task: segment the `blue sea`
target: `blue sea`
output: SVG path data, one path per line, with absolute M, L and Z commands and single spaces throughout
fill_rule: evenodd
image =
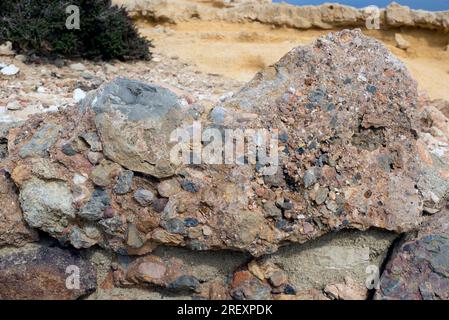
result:
M 371 5 L 375 5 L 381 8 L 386 6 L 393 1 L 389 0 L 327 0 L 289 0 L 279 1 L 275 0 L 272 2 L 284 2 L 297 5 L 317 5 L 322 4 L 328 2 L 335 2 L 359 8 L 365 7 Z M 394 0 L 399 4 L 408 6 L 414 9 L 421 9 L 431 11 L 444 11 L 449 10 L 449 0 Z

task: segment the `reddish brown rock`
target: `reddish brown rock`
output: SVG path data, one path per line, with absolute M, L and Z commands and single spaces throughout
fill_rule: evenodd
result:
M 430 217 L 417 234 L 408 234 L 402 242 L 396 247 L 390 260 L 386 266 L 379 283 L 380 288 L 376 293 L 376 298 L 384 300 L 449 300 L 449 210 L 446 209 Z
M 21 246 L 29 242 L 35 241 L 38 239 L 37 232 L 28 226 L 23 219 L 22 212 L 19 203 L 18 195 L 16 187 L 6 172 L 0 172 L 0 247 L 6 245 Z
M 0 251 L 0 299 L 16 300 L 21 299 L 32 300 L 36 299 L 43 300 L 71 300 L 76 299 L 92 292 L 96 289 L 96 272 L 93 265 L 67 250 L 37 245 L 31 245 L 19 250 L 4 253 Z
M 234 274 L 232 282 L 230 293 L 233 298 L 237 300 L 262 300 L 271 299 L 271 289 L 269 285 L 265 282 L 260 280 L 253 275 L 248 271 L 238 271 Z
M 328 285 L 324 288 L 324 291 L 330 298 L 340 300 L 366 300 L 368 296 L 368 290 L 365 286 L 357 284 L 354 280 L 347 276 L 344 283 Z

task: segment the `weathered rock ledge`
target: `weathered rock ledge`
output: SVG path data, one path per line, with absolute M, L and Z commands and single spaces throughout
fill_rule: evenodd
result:
M 114 2 L 125 6 L 132 16 L 158 22 L 178 23 L 196 19 L 208 21 L 225 21 L 235 23 L 256 21 L 265 24 L 302 29 L 309 29 L 313 28 L 326 29 L 348 27 L 364 27 L 373 15 L 369 8 L 360 9 L 335 3 L 324 4 L 317 6 L 298 6 L 281 3 L 271 3 L 271 1 L 215 1 L 213 6 L 202 3 L 195 3 L 191 1 L 173 0 L 115 0 Z M 430 12 L 422 10 L 415 10 L 393 3 L 387 7 L 379 10 L 379 20 L 381 29 L 405 27 L 429 29 L 444 32 L 449 32 L 449 11 L 435 12 Z

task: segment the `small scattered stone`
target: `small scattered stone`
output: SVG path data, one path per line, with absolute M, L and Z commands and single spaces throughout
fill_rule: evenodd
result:
M 36 92 L 41 93 L 46 93 L 47 91 L 47 89 L 45 87 L 41 86 L 39 86 L 36 90 Z
M 87 155 L 87 157 L 90 163 L 94 165 L 98 164 L 103 158 L 103 154 L 99 152 L 95 152 L 89 151 Z
M 91 198 L 87 204 L 79 211 L 78 215 L 83 218 L 91 221 L 95 221 L 103 218 L 106 209 L 110 207 L 111 203 L 111 200 L 108 193 L 102 189 L 98 188 L 94 190 Z
M 182 234 L 186 233 L 185 232 L 185 226 L 183 221 L 179 219 L 175 218 L 161 222 L 161 226 L 171 233 Z
M 102 144 L 99 137 L 98 136 L 95 132 L 88 132 L 81 135 L 81 138 L 85 140 L 85 141 L 89 146 L 92 152 L 101 152 L 103 148 L 102 149 Z
M 309 222 L 304 222 L 303 225 L 303 230 L 305 234 L 308 234 L 314 231 L 314 229 L 312 225 L 313 224 L 307 223 Z
M 288 281 L 288 277 L 285 271 L 281 270 L 276 270 L 270 275 L 268 279 L 272 286 L 273 285 L 275 287 L 279 287 L 287 283 Z
M 194 227 L 198 225 L 199 223 L 197 219 L 195 218 L 186 218 L 184 221 L 186 227 Z
M 79 88 L 78 88 L 74 90 L 73 94 L 73 98 L 76 103 L 80 102 L 82 100 L 86 97 L 86 92 L 83 90 Z
M 77 154 L 76 150 L 73 147 L 71 143 L 67 143 L 63 145 L 62 145 L 61 149 L 64 154 L 68 156 L 73 156 Z
M 89 72 L 81 72 L 80 76 L 86 80 L 92 80 L 95 76 L 95 75 Z
M 74 174 L 76 175 L 74 175 L 72 180 L 74 184 L 81 185 L 81 184 L 85 184 L 87 182 L 88 178 L 80 174 L 76 173 Z
M 15 51 L 12 48 L 12 44 L 10 41 L 6 41 L 5 43 L 0 45 L 0 56 L 11 56 L 15 55 Z
M 71 64 L 70 63 L 69 68 L 75 71 L 85 71 L 86 69 L 85 65 L 81 63 L 73 63 L 75 64 Z
M 182 188 L 187 191 L 193 193 L 195 193 L 199 191 L 199 187 L 197 185 L 190 181 L 183 181 L 181 184 Z
M 129 224 L 128 226 L 127 241 L 127 245 L 133 248 L 139 248 L 143 246 L 143 242 L 135 225 L 133 224 Z
M 33 136 L 21 149 L 18 155 L 23 158 L 34 157 L 38 156 L 41 157 L 48 157 L 48 150 L 56 141 L 61 127 L 52 123 L 48 123 L 43 125 L 39 130 L 35 132 Z
M 286 286 L 285 284 L 284 290 L 284 294 L 291 295 L 296 295 L 296 290 L 292 285 L 288 284 Z
M 231 285 L 232 289 L 231 289 L 230 293 L 233 298 L 237 300 L 262 300 L 271 299 L 271 289 L 268 284 L 263 282 L 257 278 L 248 271 L 238 271 L 233 275 L 233 280 Z
M 94 245 L 98 242 L 95 238 L 99 236 L 100 235 L 99 231 L 95 228 L 96 232 L 96 234 L 94 234 L 92 238 L 88 235 L 87 236 L 86 230 L 84 230 L 76 226 L 75 226 L 71 229 L 69 237 L 70 241 L 70 242 L 76 249 L 87 248 L 88 248 Z M 91 231 L 90 233 L 95 233 Z
M 280 208 L 284 210 L 289 210 L 293 209 L 293 204 L 287 199 L 282 199 L 277 201 L 276 200 L 276 205 Z
M 207 227 L 206 225 L 202 227 L 202 229 L 203 235 L 208 236 L 212 235 L 212 230 L 208 225 Z
M 317 192 L 315 198 L 315 202 L 319 205 L 323 204 L 326 200 L 329 192 L 328 188 L 320 187 Z
M 303 180 L 304 184 L 305 187 L 308 188 L 315 184 L 317 182 L 317 178 L 315 172 L 315 168 L 310 168 L 305 172 Z
M 349 277 L 345 277 L 345 282 L 343 283 L 328 285 L 324 288 L 324 292 L 333 299 L 344 300 L 366 300 L 368 293 L 366 286 L 359 284 L 355 281 Z
M 149 205 L 153 202 L 154 198 L 154 195 L 152 191 L 144 189 L 139 189 L 133 194 L 134 198 L 141 206 L 145 207 Z
M 401 34 L 397 33 L 395 33 L 395 36 L 396 46 L 401 49 L 406 50 L 411 46 L 410 42 L 405 39 Z
M 106 187 L 112 184 L 114 178 L 121 173 L 121 167 L 117 164 L 113 162 L 107 160 L 103 160 L 102 162 L 93 169 L 91 174 L 91 178 L 94 184 L 101 187 Z
M 279 140 L 284 143 L 286 143 L 288 140 L 288 134 L 284 133 L 283 133 L 279 135 Z
M 200 285 L 198 279 L 193 276 L 187 275 L 183 275 L 179 277 L 175 280 L 176 281 L 171 282 L 167 287 L 169 290 L 178 292 L 183 291 L 197 291 Z
M 264 203 L 264 211 L 265 217 L 271 217 L 278 218 L 282 216 L 282 212 L 276 205 L 273 201 L 268 201 Z
M 20 55 L 16 55 L 14 58 L 19 61 L 23 63 L 25 63 L 27 61 L 27 57 L 24 55 L 18 54 Z
M 377 90 L 376 86 L 370 85 L 369 84 L 366 88 L 366 90 L 372 94 L 375 94 Z
M 14 100 L 16 101 L 10 101 L 6 106 L 7 109 L 10 110 L 18 110 L 22 109 L 22 105 L 18 101 Z
M 63 59 L 57 58 L 51 61 L 51 63 L 55 66 L 59 68 L 65 67 L 66 63 Z
M 168 199 L 166 198 L 158 198 L 153 200 L 152 207 L 156 212 L 160 213 L 164 211 L 165 207 L 168 202 Z
M 20 69 L 14 65 L 11 64 L 11 65 L 5 67 L 0 70 L 0 71 L 3 75 L 10 76 L 18 74 L 20 71 Z
M 113 218 L 115 214 L 113 208 L 109 207 L 107 207 L 104 212 L 104 216 L 103 217 L 104 219 L 108 219 Z
M 132 185 L 132 180 L 134 175 L 133 171 L 127 170 L 123 170 L 119 176 L 118 176 L 116 184 L 114 188 L 114 192 L 117 194 L 122 195 L 127 193 L 130 192 Z
M 180 192 L 180 188 L 178 183 L 177 181 L 173 179 L 168 179 L 170 180 L 165 180 L 159 183 L 158 188 L 158 193 L 163 197 L 168 198 Z

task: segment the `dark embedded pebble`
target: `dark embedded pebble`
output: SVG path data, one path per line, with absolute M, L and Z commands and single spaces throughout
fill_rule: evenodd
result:
M 293 209 L 293 204 L 287 199 L 285 199 L 281 201 L 277 201 L 276 204 L 278 207 L 285 210 L 289 210 Z
M 294 287 L 289 284 L 287 284 L 284 288 L 284 294 L 291 295 L 295 295 L 296 293 L 296 291 Z
M 78 214 L 83 218 L 89 220 L 93 221 L 101 219 L 104 215 L 106 208 L 110 207 L 111 203 L 111 200 L 108 194 L 104 189 L 96 188 L 93 193 L 91 198 L 87 204 L 83 207 L 81 209 Z
M 282 218 L 277 221 L 275 227 L 276 225 L 276 228 L 283 230 L 287 227 L 287 221 L 284 219 Z
M 114 211 L 111 207 L 107 207 L 104 212 L 104 216 L 103 217 L 104 219 L 108 219 L 114 217 Z
M 180 219 L 174 218 L 173 219 L 165 220 L 161 222 L 161 226 L 171 233 L 182 234 L 186 233 L 185 232 L 185 227 L 184 223 Z
M 179 277 L 174 281 L 167 286 L 167 290 L 168 289 L 172 291 L 195 291 L 199 288 L 200 284 L 198 280 L 198 279 L 193 276 L 185 275 L 183 275 Z
M 315 105 L 312 103 L 307 103 L 305 106 L 306 109 L 311 110 L 315 108 Z
M 130 192 L 132 185 L 132 180 L 134 175 L 133 171 L 127 170 L 125 170 L 118 176 L 116 184 L 114 188 L 114 192 L 117 194 L 122 195 L 127 193 Z
M 279 135 L 279 140 L 284 143 L 286 143 L 288 140 L 288 135 L 285 133 L 283 133 Z
M 311 92 L 308 97 L 310 102 L 313 103 L 320 103 L 323 99 L 325 95 L 325 94 L 322 89 L 318 89 L 316 90 Z
M 181 187 L 186 191 L 193 193 L 195 193 L 199 191 L 199 187 L 197 185 L 190 181 L 184 181 L 181 183 Z
M 316 141 L 311 141 L 308 145 L 308 149 L 311 150 L 315 149 L 317 148 L 317 144 Z
M 73 156 L 77 153 L 75 149 L 74 149 L 70 143 L 65 143 L 67 144 L 62 145 L 61 149 L 64 154 L 68 156 Z
M 167 203 L 168 203 L 168 199 L 166 198 L 157 198 L 159 199 L 154 199 L 152 205 L 153 210 L 159 213 L 163 212 Z
M 375 94 L 377 92 L 377 88 L 376 87 L 372 85 L 368 85 L 366 89 L 368 89 L 366 90 L 372 94 Z
M 316 160 L 315 165 L 321 167 L 325 164 L 327 164 L 329 162 L 329 158 L 327 154 L 321 154 L 323 155 L 319 155 L 321 156 Z
M 194 227 L 198 225 L 199 223 L 197 219 L 195 218 L 187 218 L 184 220 L 185 226 L 190 227 Z

